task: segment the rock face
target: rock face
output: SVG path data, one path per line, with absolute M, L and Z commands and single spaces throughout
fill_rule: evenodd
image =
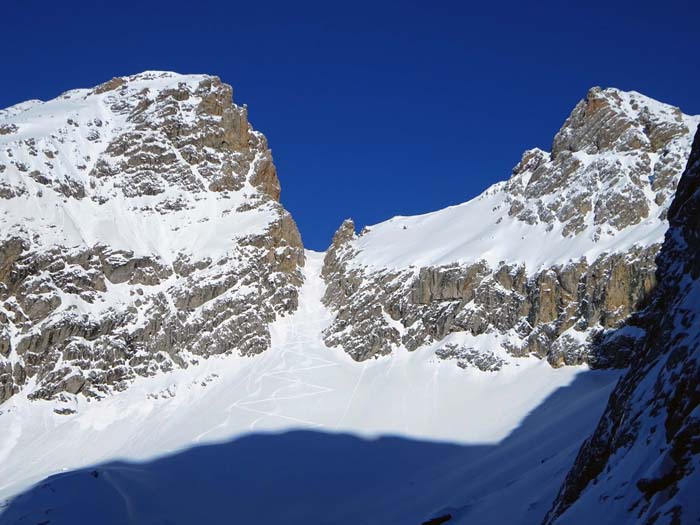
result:
M 459 355 L 492 354 L 494 364 L 511 356 L 536 355 L 556 366 L 589 363 L 595 366 L 623 366 L 643 331 L 640 327 L 613 331 L 633 313 L 642 308 L 655 284 L 655 259 L 667 225 L 666 213 L 689 153 L 697 118 L 683 115 L 679 110 L 633 92 L 593 88 L 574 110 L 555 137 L 551 154 L 537 149 L 526 151 L 509 180 L 494 186 L 471 202 L 422 216 L 396 218 L 356 234 L 351 220 L 340 227 L 327 253 L 323 273 L 328 286 L 324 301 L 336 314 L 324 337 L 329 346 L 342 346 L 356 361 L 384 355 L 401 346 L 411 350 L 426 346 L 436 347 L 438 357 L 454 357 L 453 344 L 461 348 Z
M 700 131 L 696 136 L 691 155 L 668 214 L 670 226 L 658 259 L 657 287 L 650 305 L 640 316 L 648 330 L 628 372 L 613 391 L 605 412 L 593 434 L 583 445 L 546 520 L 550 524 L 576 522 L 581 515 L 600 523 L 694 523 L 700 521 L 700 508 L 697 497 L 700 492 L 700 150 Z M 597 507 L 605 510 L 599 517 L 591 514 Z
M 304 256 L 300 235 L 290 214 L 279 204 L 280 186 L 265 137 L 249 125 L 246 108 L 232 103 L 232 88 L 212 76 L 148 72 L 114 79 L 95 88 L 70 91 L 49 102 L 30 101 L 0 111 L 0 403 L 31 383 L 30 397 L 49 398 L 79 393 L 96 397 L 127 386 L 132 379 L 189 364 L 209 355 L 234 352 L 246 355 L 262 352 L 270 345 L 269 322 L 295 309 Z

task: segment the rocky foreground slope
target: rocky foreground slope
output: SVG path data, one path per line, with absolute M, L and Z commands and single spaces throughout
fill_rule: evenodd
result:
M 266 139 L 249 125 L 246 108 L 233 104 L 231 87 L 212 76 L 149 72 L 112 80 L 93 89 L 72 90 L 49 102 L 28 101 L 0 112 L 0 403 L 25 387 L 31 397 L 70 399 L 70 393 L 97 396 L 125 388 L 133 378 L 189 365 L 208 355 L 235 352 L 246 355 L 262 352 L 271 344 L 268 325 L 275 317 L 295 310 L 304 256 L 300 235 L 289 213 L 279 204 L 280 188 Z
M 323 275 L 328 285 L 324 301 L 336 314 L 324 337 L 329 346 L 340 346 L 357 361 L 388 354 L 402 346 L 410 350 L 431 346 L 440 357 L 485 370 L 498 370 L 514 356 L 536 355 L 556 366 L 586 363 L 600 366 L 623 366 L 643 331 L 639 325 L 612 331 L 644 305 L 655 284 L 655 259 L 667 227 L 666 215 L 691 147 L 692 138 L 699 119 L 634 92 L 594 88 L 575 108 L 555 137 L 550 154 L 538 149 L 526 151 L 509 180 L 495 185 L 470 202 L 421 216 L 396 218 L 368 228 L 357 235 L 352 221 L 346 221 L 336 234 L 326 256 Z
M 658 260 L 658 285 L 651 304 L 641 316 L 647 329 L 642 345 L 632 361 L 630 369 L 612 393 L 605 412 L 593 434 L 584 444 L 548 515 L 547 524 L 560 524 L 584 522 L 609 523 L 679 524 L 700 522 L 700 345 L 700 133 L 697 133 L 686 171 L 680 181 L 675 199 L 668 212 L 670 226 Z

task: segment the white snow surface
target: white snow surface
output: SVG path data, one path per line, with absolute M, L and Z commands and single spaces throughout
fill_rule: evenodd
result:
M 609 225 L 596 225 L 593 221 L 593 213 L 589 211 L 585 229 L 577 234 L 561 235 L 566 225 L 555 218 L 551 223 L 541 222 L 529 224 L 509 215 L 511 188 L 527 188 L 532 172 L 527 170 L 492 186 L 470 201 L 433 212 L 415 216 L 399 216 L 371 226 L 352 243 L 358 253 L 351 264 L 372 269 L 401 269 L 454 264 L 468 264 L 484 261 L 494 268 L 502 262 L 509 264 L 523 264 L 528 272 L 535 273 L 542 269 L 585 258 L 590 263 L 605 253 L 625 252 L 634 246 L 645 247 L 662 242 L 668 226 L 663 213 L 670 201 L 657 205 L 651 179 L 642 181 L 649 216 L 639 223 L 619 230 Z M 602 151 L 593 155 L 579 150 L 572 154 L 581 163 L 572 179 L 565 181 L 559 191 L 538 197 L 544 205 L 570 200 L 572 196 L 587 191 L 587 186 L 598 186 L 594 193 L 603 194 L 619 190 L 631 181 L 628 172 L 634 164 L 648 162 L 652 165 L 659 159 L 659 153 L 648 153 L 641 149 L 628 151 Z M 608 87 L 601 95 L 615 100 L 610 104 L 619 113 L 634 123 L 633 130 L 644 139 L 640 114 L 644 111 L 649 120 L 659 123 L 678 123 L 678 109 L 633 91 L 627 92 Z M 667 148 L 683 159 L 687 158 L 700 117 L 680 114 L 680 119 L 690 132 L 672 140 Z M 615 166 L 622 176 L 610 183 L 599 179 L 595 167 L 599 165 Z M 546 157 L 550 154 L 539 149 Z
M 471 201 L 423 215 L 407 217 L 399 216 L 373 226 L 355 241 L 355 247 L 359 250 L 356 260 L 358 264 L 372 268 L 405 269 L 403 268 L 446 265 L 454 263 L 469 264 L 484 260 L 493 268 L 502 262 L 524 264 L 529 272 L 561 264 L 584 257 L 591 262 L 604 253 L 628 251 L 633 245 L 644 247 L 661 242 L 668 227 L 666 220 L 652 218 L 613 234 L 604 234 L 598 241 L 585 234 L 563 237 L 561 225 L 548 231 L 545 224 L 528 224 L 508 215 L 503 183 L 499 183 Z
M 398 468 L 393 476 L 416 476 L 413 487 L 404 479 L 378 477 L 382 483 L 399 485 L 375 487 L 377 480 L 361 481 L 380 492 L 366 494 L 366 501 L 346 500 L 344 512 L 366 504 L 367 512 L 376 512 L 387 520 L 338 518 L 337 523 L 406 523 L 407 517 L 428 518 L 437 502 L 457 508 L 475 497 L 484 516 L 519 512 L 540 519 L 548 502 L 527 508 L 499 509 L 499 498 L 524 491 L 535 499 L 552 498 L 581 441 L 598 418 L 617 373 L 591 372 L 582 366 L 552 369 L 547 363 L 534 358 L 511 359 L 510 364 L 494 374 L 463 369 L 435 358 L 432 351 L 415 352 L 397 351 L 391 358 L 357 363 L 339 349 L 329 349 L 322 344 L 321 331 L 332 317 L 320 302 L 325 285 L 319 276 L 323 254 L 308 252 L 298 312 L 274 322 L 272 349 L 251 358 L 232 356 L 203 359 L 200 364 L 150 378 L 140 378 L 127 390 L 98 401 L 75 397 L 76 414 L 57 415 L 52 401 L 28 401 L 22 392 L 1 406 L 0 420 L 0 501 L 21 493 L 46 476 L 118 459 L 137 462 L 131 467 L 118 467 L 119 475 L 134 476 L 121 490 L 127 493 L 148 478 L 148 461 L 184 451 L 210 442 L 235 446 L 236 439 L 302 429 L 315 431 L 334 443 L 342 432 L 374 441 L 381 436 L 393 436 L 437 447 L 439 443 L 458 444 L 456 462 L 435 464 L 435 455 L 426 451 L 424 461 L 414 457 L 410 473 Z M 188 512 L 177 498 L 177 490 L 191 491 L 187 501 L 220 489 L 204 484 L 195 488 L 188 484 L 158 498 L 172 498 L 171 523 L 187 523 Z M 126 503 L 135 511 L 130 522 L 146 523 L 152 492 L 145 501 L 135 497 Z M 270 479 L 238 478 L 229 472 L 229 484 L 272 483 Z M 353 474 L 353 464 L 341 463 L 333 474 L 340 481 Z M 105 505 L 121 505 L 111 492 L 94 496 Z M 325 510 L 324 498 L 306 494 L 307 504 Z M 287 480 L 291 474 L 280 465 L 279 480 Z M 387 507 L 381 497 L 398 489 Z M 176 487 L 168 470 L 161 482 Z M 473 511 L 457 510 L 455 515 L 474 516 Z M 307 482 L 300 473 L 290 485 Z M 539 423 L 523 426 L 536 413 Z M 44 503 L 33 499 L 30 507 L 37 509 Z M 189 466 L 192 471 L 219 465 Z M 530 496 L 515 498 L 525 506 Z M 364 468 L 372 469 L 371 453 Z M 270 518 L 259 523 L 283 523 Z M 257 497 L 276 497 L 274 491 Z M 428 469 L 428 479 L 417 473 Z M 523 465 L 535 465 L 528 474 Z M 436 487 L 425 488 L 428 480 Z M 472 480 L 479 473 L 479 484 Z
M 233 192 L 192 191 L 174 186 L 167 187 L 163 193 L 126 198 L 119 188 L 131 182 L 120 177 L 97 181 L 89 174 L 113 138 L 134 125 L 127 122 L 128 113 L 114 111 L 114 92 L 97 93 L 92 89 L 74 89 L 46 102 L 38 101 L 25 102 L 0 111 L 0 126 L 12 126 L 17 130 L 6 135 L 0 134 L 0 164 L 5 166 L 0 179 L 12 187 L 27 189 L 24 194 L 3 200 L 0 210 L 0 237 L 17 236 L 30 239 L 41 247 L 106 245 L 115 250 L 133 251 L 135 256 L 156 255 L 167 265 L 180 253 L 194 253 L 199 258 L 209 257 L 215 260 L 224 255 L 238 237 L 261 232 L 278 216 L 275 210 L 265 205 L 245 211 L 236 210 L 258 191 L 247 180 L 242 190 Z M 163 90 L 176 88 L 183 84 L 193 91 L 208 75 L 183 75 L 170 72 L 148 71 L 127 78 L 122 98 L 146 91 L 149 100 L 155 100 Z M 78 182 L 85 188 L 86 198 L 67 198 L 26 175 L 35 169 L 51 181 Z M 195 120 L 197 98 L 181 102 L 178 116 L 185 125 Z M 154 210 L 158 204 L 175 201 L 182 203 L 183 209 L 159 213 Z M 24 173 L 17 168 L 17 162 L 25 166 Z M 53 156 L 47 159 L 45 152 Z

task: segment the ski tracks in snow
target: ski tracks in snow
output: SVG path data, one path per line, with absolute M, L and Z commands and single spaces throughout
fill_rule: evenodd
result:
M 320 276 L 322 261 L 321 254 L 307 252 L 304 283 L 300 291 L 299 306 L 296 312 L 289 316 L 277 320 L 272 328 L 273 334 L 272 348 L 260 355 L 254 357 L 255 361 L 250 371 L 234 390 L 237 397 L 227 408 L 225 420 L 215 427 L 197 436 L 194 441 L 199 442 L 207 435 L 218 429 L 229 427 L 239 415 L 236 410 L 242 410 L 258 416 L 249 424 L 249 430 L 254 431 L 259 423 L 267 418 L 277 418 L 309 428 L 319 428 L 327 426 L 333 422 L 309 419 L 292 414 L 286 403 L 304 398 L 327 395 L 336 392 L 336 388 L 308 380 L 309 376 L 319 379 L 319 374 L 306 374 L 311 371 L 341 366 L 340 361 L 329 359 L 331 351 L 322 342 L 322 331 L 329 316 L 321 301 L 325 286 Z M 334 426 L 338 428 L 347 414 L 364 372 L 364 366 L 343 413 Z

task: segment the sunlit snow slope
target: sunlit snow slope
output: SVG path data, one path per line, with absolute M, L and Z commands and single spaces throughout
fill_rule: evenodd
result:
M 0 424 L 5 430 L 0 436 L 0 495 L 7 499 L 48 475 L 116 459 L 146 461 L 206 443 L 218 443 L 262 432 L 305 429 L 332 434 L 300 440 L 343 453 L 346 447 L 368 447 L 353 461 L 334 458 L 332 472 L 322 471 L 341 487 L 355 479 L 355 468 L 367 474 L 361 500 L 346 500 L 334 488 L 303 477 L 303 465 L 283 463 L 270 474 L 265 457 L 286 444 L 285 437 L 270 438 L 258 453 L 263 468 L 237 471 L 237 441 L 226 445 L 206 464 L 187 464 L 167 465 L 149 473 L 150 465 L 117 468 L 120 488 L 96 493 L 95 515 L 110 521 L 99 509 L 116 507 L 113 523 L 118 523 L 124 509 L 115 490 L 134 493 L 131 504 L 140 520 L 165 513 L 176 523 L 187 523 L 188 501 L 209 508 L 209 517 L 263 516 L 259 523 L 300 523 L 314 512 L 338 512 L 325 523 L 377 523 L 377 515 L 395 524 L 422 519 L 443 506 L 462 507 L 474 497 L 485 514 L 498 507 L 497 500 L 510 492 L 530 491 L 532 500 L 547 499 L 531 510 L 533 522 L 553 494 L 580 441 L 599 415 L 617 373 L 588 372 L 582 367 L 555 369 L 535 358 L 518 360 L 519 366 L 492 374 L 461 369 L 423 353 L 399 352 L 390 359 L 356 363 L 342 351 L 325 348 L 320 336 L 330 317 L 319 301 L 325 286 L 319 275 L 323 254 L 308 252 L 298 312 L 273 324 L 273 343 L 270 351 L 250 358 L 216 357 L 190 368 L 136 381 L 131 389 L 96 402 L 80 398 L 75 415 L 55 415 L 52 403 L 15 397 L 3 405 Z M 389 435 L 416 441 L 414 446 L 386 443 L 386 454 L 401 452 L 390 472 L 371 476 L 379 451 L 359 440 L 344 441 L 338 432 L 373 438 Z M 42 512 L 58 502 L 41 496 L 12 503 L 5 519 L 13 523 L 17 508 Z M 273 504 L 286 489 L 304 499 L 299 521 L 284 521 L 286 503 Z M 74 515 L 81 500 L 56 495 L 63 502 L 65 520 Z M 185 482 L 188 473 L 205 469 L 215 473 L 193 486 Z M 232 487 L 225 505 L 206 495 L 220 493 L 219 482 Z M 78 473 L 76 490 L 92 490 L 80 480 L 95 481 L 94 477 Z M 308 483 L 321 493 L 301 493 L 297 483 Z M 527 498 L 520 497 L 512 512 L 526 512 Z M 250 489 L 258 483 L 274 485 L 262 494 Z M 461 445 L 432 451 L 434 441 Z M 544 480 L 547 490 L 532 491 L 533 480 Z M 289 451 L 289 455 L 313 453 L 302 446 Z M 234 462 L 221 471 L 216 456 Z M 139 493 L 140 480 L 151 485 L 145 496 Z M 311 455 L 307 459 L 311 475 L 317 468 Z M 174 489 L 166 493 L 159 489 L 161 482 Z M 262 499 L 271 503 L 267 511 L 261 509 Z M 186 500 L 177 497 L 178 491 L 188 492 Z M 521 427 L 529 415 L 537 419 Z M 504 488 L 507 482 L 518 480 L 512 488 Z M 386 499 L 378 493 L 397 493 Z M 457 509 L 464 516 L 475 514 Z
M 584 257 L 590 262 L 607 252 L 626 252 L 633 246 L 645 247 L 662 241 L 667 227 L 665 213 L 687 159 L 700 116 L 684 115 L 679 109 L 634 92 L 594 88 L 574 110 L 555 138 L 551 153 L 536 149 L 526 151 L 509 180 L 496 184 L 477 197 L 465 203 L 418 216 L 398 217 L 369 227 L 355 242 L 358 253 L 355 263 L 359 266 L 396 269 L 453 264 L 471 264 L 483 260 L 493 268 L 505 262 L 523 264 L 530 273 Z

